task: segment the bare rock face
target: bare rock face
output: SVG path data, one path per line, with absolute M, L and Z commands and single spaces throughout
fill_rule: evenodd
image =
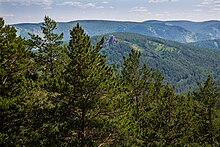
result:
M 110 35 L 105 38 L 105 42 L 103 46 L 104 46 L 104 47 L 113 45 L 118 43 L 118 39 L 113 35 Z

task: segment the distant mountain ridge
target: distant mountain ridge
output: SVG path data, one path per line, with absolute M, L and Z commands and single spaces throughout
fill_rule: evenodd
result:
M 106 40 L 104 48 L 102 50 L 103 54 L 107 55 L 107 64 L 115 64 L 113 63 L 121 64 L 123 61 L 123 56 L 127 56 L 132 48 L 138 50 L 142 53 L 141 63 L 147 63 L 151 67 L 160 71 L 164 74 L 165 78 L 165 82 L 168 82 L 176 87 L 178 92 L 191 89 L 196 87 L 196 82 L 200 81 L 206 77 L 211 72 L 216 79 L 220 80 L 220 52 L 217 50 L 213 50 L 202 48 L 197 47 L 181 43 L 175 42 L 153 37 L 148 37 L 143 35 L 131 33 L 113 33 L 105 35 Z M 102 36 L 93 36 L 92 39 L 94 45 Z
M 80 21 L 62 22 L 57 22 L 57 33 L 65 33 L 64 40 L 69 40 L 69 31 L 72 27 L 76 25 L 77 22 L 80 23 L 90 36 L 94 36 L 117 32 L 125 32 L 136 33 L 148 36 L 156 37 L 183 43 L 196 42 L 206 40 L 216 39 L 220 39 L 220 21 L 195 22 L 185 21 L 158 21 L 154 20 L 142 22 L 125 22 L 117 21 L 95 20 L 78 20 Z M 22 24 L 13 24 L 17 29 L 17 33 L 23 37 L 28 38 L 28 32 L 42 35 L 40 28 L 42 23 L 24 23 Z
M 178 26 L 190 31 L 193 32 L 210 36 L 212 37 L 212 39 L 220 38 L 220 21 L 216 20 L 212 20 L 208 21 L 200 22 L 184 21 L 163 21 L 152 20 L 148 21 L 145 21 L 145 23 L 154 23 L 165 24 L 174 26 Z M 207 38 L 206 40 L 208 40 Z
M 196 82 L 206 78 L 209 73 L 212 73 L 215 79 L 220 79 L 220 51 L 218 50 L 220 37 L 220 29 L 218 26 L 220 25 L 220 21 L 195 22 L 185 21 L 162 21 L 154 20 L 142 22 L 122 22 L 116 21 L 94 20 L 79 20 L 81 21 L 62 22 L 58 22 L 56 32 L 59 33 L 64 33 L 64 41 L 69 41 L 69 32 L 78 22 L 91 37 L 93 42 L 94 43 L 101 39 L 102 35 L 106 37 L 106 41 L 103 45 L 102 53 L 107 55 L 107 64 L 122 64 L 123 56 L 127 56 L 132 48 L 141 51 L 142 55 L 141 59 L 141 63 L 148 63 L 150 67 L 161 70 L 165 77 L 165 82 L 168 82 L 176 87 L 178 92 L 186 91 L 196 86 Z M 18 24 L 12 25 L 17 28 L 17 33 L 23 37 L 28 38 L 28 32 L 36 34 L 42 35 L 40 27 L 42 23 L 26 23 L 22 24 Z
M 196 46 L 200 48 L 204 48 L 211 49 L 219 50 L 220 52 L 220 39 L 215 39 L 213 40 L 208 40 L 196 42 L 190 43 L 187 44 L 191 45 Z

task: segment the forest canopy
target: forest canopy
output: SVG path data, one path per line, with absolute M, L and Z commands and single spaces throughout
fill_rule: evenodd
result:
M 68 45 L 63 42 L 63 33 L 59 34 L 55 33 L 56 26 L 56 22 L 47 15 L 41 27 L 43 37 L 36 34 L 30 34 L 30 39 L 26 40 L 16 34 L 16 28 L 4 24 L 4 19 L 0 19 L 0 89 L 1 124 L 0 143 L 4 146 L 98 146 L 216 146 L 220 146 L 220 94 L 219 87 L 211 75 L 207 75 L 204 83 L 198 83 L 197 90 L 192 91 L 184 95 L 175 93 L 175 87 L 163 83 L 163 75 L 157 70 L 151 68 L 146 64 L 140 64 L 141 52 L 132 48 L 130 53 L 122 59 L 124 63 L 119 66 L 106 64 L 106 56 L 100 52 L 104 42 L 104 38 L 100 39 L 94 46 L 90 38 L 79 23 L 70 30 L 70 39 Z

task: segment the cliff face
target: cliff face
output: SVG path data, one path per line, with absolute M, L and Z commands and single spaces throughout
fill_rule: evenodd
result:
M 103 46 L 104 47 L 110 46 L 118 43 L 119 42 L 117 38 L 113 35 L 109 35 L 105 37 L 105 42 Z

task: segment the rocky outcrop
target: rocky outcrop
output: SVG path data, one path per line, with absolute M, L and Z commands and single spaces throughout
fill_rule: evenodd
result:
M 110 36 L 106 36 L 105 38 L 105 42 L 103 46 L 103 47 L 110 46 L 118 43 L 119 42 L 117 38 L 113 35 L 108 35 Z

